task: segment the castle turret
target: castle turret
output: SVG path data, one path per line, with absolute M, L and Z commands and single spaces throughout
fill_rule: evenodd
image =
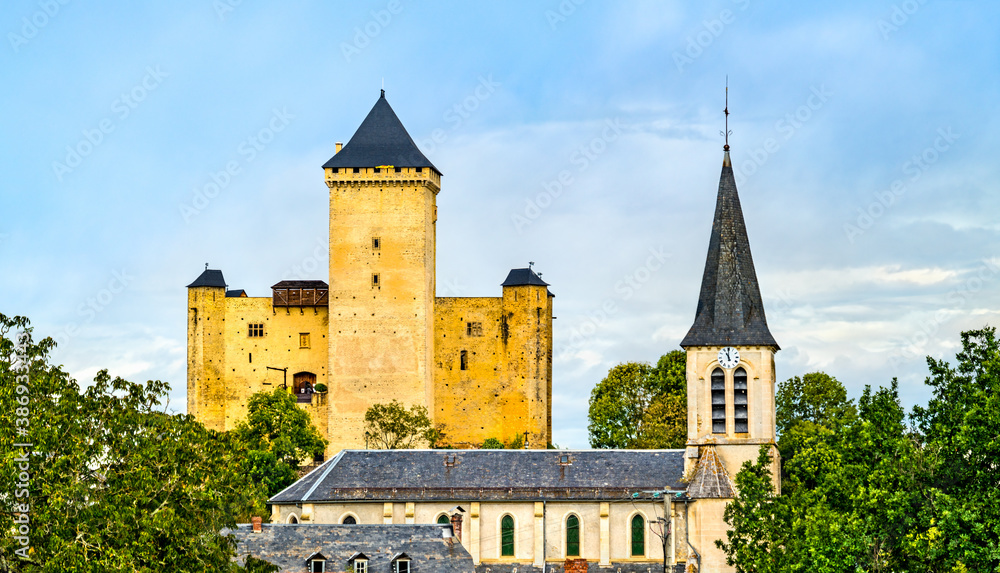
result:
M 435 284 L 435 246 L 436 196 L 440 188 L 440 172 L 419 150 L 385 98 L 384 92 L 348 143 L 323 165 L 330 194 L 330 314 L 329 321 L 330 437 L 332 450 L 364 446 L 363 418 L 375 395 L 381 403 L 396 399 L 406 405 L 423 405 L 433 412 L 433 331 Z
M 188 285 L 188 358 L 187 381 L 187 411 L 210 429 L 225 430 L 225 413 L 226 403 L 223 380 L 225 369 L 225 324 L 226 284 L 221 270 L 209 269 L 205 269 L 195 281 Z
M 528 447 L 544 449 L 552 440 L 551 418 L 552 381 L 552 299 L 554 295 L 549 292 L 547 284 L 530 268 L 511 269 L 503 284 L 503 323 L 505 362 L 509 372 L 508 377 L 512 384 L 520 387 L 525 399 L 523 417 L 519 421 L 528 433 Z

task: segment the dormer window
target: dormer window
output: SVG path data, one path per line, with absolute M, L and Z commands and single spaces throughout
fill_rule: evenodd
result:
M 410 557 L 404 553 L 400 553 L 392 559 L 392 573 L 410 573 Z
M 316 553 L 308 558 L 306 562 L 307 566 L 307 571 L 310 573 L 326 573 L 328 570 L 326 565 L 328 560 L 320 553 Z
M 368 573 L 368 557 L 362 553 L 356 553 L 350 557 L 348 561 L 348 570 L 353 570 L 354 573 Z

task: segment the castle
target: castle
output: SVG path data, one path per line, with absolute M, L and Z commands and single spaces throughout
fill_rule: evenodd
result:
M 447 445 L 474 448 L 490 437 L 502 440 L 524 439 L 528 448 L 546 448 L 551 441 L 552 351 L 552 292 L 531 267 L 511 270 L 503 282 L 501 297 L 435 297 L 436 198 L 441 188 L 441 173 L 420 151 L 388 103 L 384 91 L 347 145 L 336 144 L 336 154 L 322 166 L 329 193 L 329 284 L 321 280 L 282 281 L 272 286 L 271 297 L 247 297 L 245 291 L 229 289 L 221 270 L 207 268 L 188 286 L 187 381 L 188 411 L 208 427 L 219 430 L 231 429 L 243 419 L 250 395 L 283 385 L 294 392 L 322 434 L 329 439 L 328 455 L 346 448 L 366 447 L 363 416 L 370 405 L 392 401 L 425 407 Z
M 413 524 L 450 523 L 476 565 L 477 573 L 571 573 L 588 570 L 645 573 L 655 570 L 716 572 L 734 570 L 714 542 L 726 537 L 725 508 L 738 494 L 732 479 L 745 461 L 756 460 L 761 446 L 771 453 L 773 482 L 780 488 L 779 455 L 775 446 L 775 354 L 780 348 L 768 329 L 728 149 L 726 145 L 706 263 L 693 324 L 681 343 L 687 354 L 687 444 L 682 450 L 345 450 L 269 500 L 272 524 Z M 331 563 L 338 571 L 348 563 Z

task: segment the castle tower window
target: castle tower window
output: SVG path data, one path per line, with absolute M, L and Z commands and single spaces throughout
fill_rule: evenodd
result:
M 467 336 L 483 336 L 483 330 L 481 322 L 467 322 Z
M 636 514 L 631 521 L 631 554 L 633 557 L 645 555 L 645 520 L 642 515 Z
M 747 372 L 742 368 L 738 368 L 734 374 L 734 420 L 735 426 L 734 431 L 737 433 L 748 433 L 748 427 Z
M 299 347 L 306 349 L 310 348 L 310 333 L 299 333 Z
M 379 273 L 373 273 L 372 276 L 372 287 L 375 288 L 380 288 L 380 277 Z
M 376 250 L 380 250 L 380 246 L 381 242 L 379 237 L 373 237 L 372 240 L 372 249 L 378 251 Z
M 726 404 L 725 375 L 722 369 L 716 367 L 711 376 L 711 392 L 712 414 L 712 433 L 726 433 Z
M 580 527 L 579 518 L 575 515 L 569 515 L 566 521 L 566 557 L 580 557 Z
M 264 337 L 264 325 L 261 323 L 252 323 L 248 325 L 248 337 Z
M 310 403 L 312 399 L 312 395 L 316 384 L 316 375 L 309 372 L 300 372 L 293 375 L 293 389 L 298 403 Z
M 465 349 L 460 352 L 460 370 L 468 370 L 468 353 Z
M 501 556 L 514 556 L 514 545 L 515 533 L 514 520 L 511 515 L 505 515 L 501 520 Z

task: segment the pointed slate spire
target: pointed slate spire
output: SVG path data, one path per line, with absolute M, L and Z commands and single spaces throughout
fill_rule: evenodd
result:
M 383 165 L 402 167 L 431 168 L 440 175 L 440 171 L 423 155 L 385 98 L 385 93 L 383 89 L 380 97 L 358 129 L 346 145 L 322 166 L 326 168 L 372 168 Z
M 681 343 L 681 347 L 706 346 L 766 346 L 779 348 L 768 329 L 732 167 L 728 148 L 725 152 L 706 264 L 694 323 Z

